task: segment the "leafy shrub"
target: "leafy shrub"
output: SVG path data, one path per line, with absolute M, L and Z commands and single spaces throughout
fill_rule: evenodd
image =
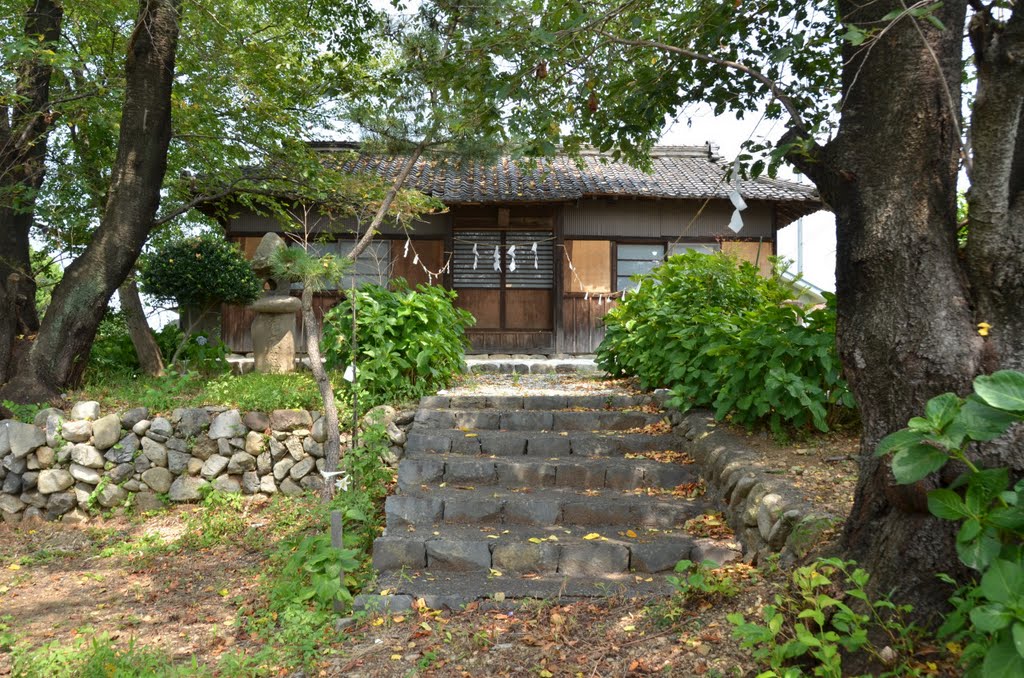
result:
M 415 290 L 410 290 L 404 280 L 392 281 L 393 291 L 374 285 L 365 285 L 356 292 L 357 322 L 357 354 L 354 361 L 358 370 L 358 387 L 365 396 L 364 404 L 376 404 L 420 397 L 448 385 L 453 377 L 462 370 L 464 351 L 468 344 L 464 330 L 475 322 L 469 313 L 454 306 L 455 293 L 438 286 L 419 285 Z M 351 345 L 351 306 L 342 302 L 324 316 L 323 350 L 329 369 L 343 369 L 353 361 Z
M 162 300 L 176 302 L 178 306 L 203 308 L 219 302 L 245 304 L 256 300 L 262 292 L 262 284 L 236 245 L 215 234 L 204 234 L 199 236 L 170 240 L 152 252 L 140 258 L 140 280 L 143 292 Z
M 762 277 L 754 266 L 723 254 L 709 255 L 690 252 L 673 257 L 642 279 L 638 289 L 605 316 L 606 336 L 597 352 L 597 364 L 615 376 L 637 376 L 643 388 L 666 387 L 673 391 L 672 405 L 685 409 L 696 406 L 713 408 L 718 419 L 731 416 L 734 422 L 750 427 L 765 421 L 776 434 L 811 425 L 825 432 L 855 404 L 842 377 L 835 349 L 835 312 L 832 294 L 826 308 L 808 311 L 790 302 L 792 287 L 777 276 Z
M 761 611 L 763 623 L 747 620 L 740 612 L 727 615 L 743 648 L 751 649 L 755 661 L 772 669 L 757 675 L 791 678 L 805 675 L 803 667 L 812 675 L 839 678 L 848 674 L 843 671 L 844 654 L 862 652 L 871 656 L 879 668 L 890 667 L 874 675 L 895 677 L 924 675 L 926 671 L 913 659 L 920 632 L 905 620 L 912 609 L 908 606 L 897 606 L 886 598 L 871 599 L 866 592 L 870 576 L 851 561 L 829 558 L 794 570 L 790 591 L 776 595 L 773 604 L 765 605 Z
M 89 372 L 105 376 L 138 374 L 140 368 L 137 355 L 122 311 L 108 310 L 99 326 L 91 350 L 88 367 Z M 203 333 L 196 333 L 191 335 L 185 343 L 179 356 L 179 363 L 187 369 L 196 370 L 205 374 L 222 372 L 229 368 L 226 360 L 227 350 L 225 345 Z M 165 362 L 169 363 L 175 352 L 185 339 L 184 333 L 175 324 L 168 324 L 154 334 L 154 338 Z
M 226 359 L 229 352 L 227 346 L 217 338 L 201 332 L 189 334 L 186 341 L 185 333 L 176 325 L 168 323 L 154 336 L 166 363 L 170 363 L 180 347 L 177 367 L 186 370 L 197 371 L 203 374 L 213 374 L 227 372 L 231 367 Z
M 383 500 L 395 478 L 382 459 L 388 447 L 387 429 L 377 423 L 364 427 L 358 446 L 347 452 L 342 460 L 341 490 L 327 506 L 314 501 L 295 524 L 296 529 L 276 545 L 262 579 L 267 598 L 267 607 L 243 619 L 243 626 L 264 641 L 264 647 L 250 660 L 256 665 L 310 666 L 322 657 L 322 648 L 334 639 L 333 622 L 335 603 L 347 610 L 356 594 L 374 578 L 371 554 L 373 542 L 383 526 Z M 343 549 L 332 546 L 328 530 L 329 510 L 341 511 L 343 522 Z M 288 524 L 292 508 L 304 500 L 277 499 L 285 503 L 275 513 L 279 527 Z M 250 670 L 238 672 L 250 676 Z
M 99 324 L 89 357 L 88 369 L 105 374 L 127 374 L 136 373 L 139 369 L 138 357 L 131 340 L 123 311 L 108 310 Z
M 960 562 L 979 573 L 981 578 L 961 586 L 950 599 L 954 610 L 939 629 L 939 635 L 963 647 L 961 658 L 968 676 L 999 676 L 1024 675 L 1024 478 L 1012 483 L 1008 468 L 980 468 L 968 455 L 968 449 L 976 442 L 994 441 L 1024 419 L 1024 373 L 1006 370 L 975 378 L 974 393 L 963 399 L 949 392 L 928 400 L 923 417 L 912 417 L 907 427 L 882 439 L 875 453 L 879 456 L 892 453 L 891 470 L 898 484 L 913 484 L 953 462 L 967 469 L 948 487 L 928 491 L 928 510 L 938 518 L 961 523 L 954 542 Z M 944 576 L 946 583 L 957 584 L 952 578 Z

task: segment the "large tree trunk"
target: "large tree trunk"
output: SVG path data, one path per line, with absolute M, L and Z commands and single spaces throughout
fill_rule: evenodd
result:
M 844 100 L 838 137 L 819 151 L 816 164 L 796 160 L 810 174 L 835 213 L 837 225 L 837 343 L 848 381 L 860 407 L 863 427 L 859 482 L 843 537 L 847 552 L 872 573 L 875 589 L 915 605 L 916 613 L 925 618 L 943 609 L 950 591 L 939 584 L 934 574 L 959 570 L 952 541 L 953 524 L 929 516 L 925 494 L 935 483 L 930 480 L 909 487 L 894 485 L 887 459 L 877 459 L 873 452 L 882 437 L 905 426 L 908 419 L 921 414 L 928 398 L 946 391 L 966 392 L 978 371 L 983 340 L 975 330 L 970 295 L 957 253 L 956 188 L 960 138 L 959 128 L 961 51 L 966 2 L 947 2 L 935 12 L 947 30 L 904 17 L 869 44 L 844 47 Z M 871 3 L 839 2 L 842 20 L 868 30 L 887 25 L 882 17 L 902 6 L 897 0 Z
M 141 0 L 136 28 L 129 42 L 126 63 L 126 89 L 121 121 L 118 154 L 113 170 L 109 197 L 101 223 L 88 247 L 68 268 L 56 289 L 37 338 L 14 379 L 0 390 L 0 399 L 8 398 L 20 402 L 39 402 L 51 399 L 80 376 L 98 325 L 114 292 L 131 271 L 153 224 L 166 167 L 171 128 L 171 92 L 179 27 L 178 0 Z
M 12 360 L 16 336 L 37 332 L 39 323 L 35 305 L 35 285 L 31 270 L 29 236 L 34 217 L 35 196 L 43 181 L 46 146 L 52 115 L 48 109 L 52 66 L 41 50 L 51 49 L 59 38 L 63 15 L 62 5 L 52 0 L 35 0 L 27 11 L 24 34 L 27 40 L 37 45 L 38 51 L 20 65 L 17 77 L 15 104 L 0 106 L 0 384 L 7 382 L 13 371 Z
M 134 277 L 129 277 L 118 289 L 118 295 L 122 311 L 124 312 L 130 336 L 142 370 L 146 375 L 155 377 L 164 376 L 164 367 L 161 353 L 148 324 L 136 281 Z

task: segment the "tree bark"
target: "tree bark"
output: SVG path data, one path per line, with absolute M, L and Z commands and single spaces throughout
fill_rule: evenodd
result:
M 973 109 L 971 135 L 974 151 L 972 186 L 968 193 L 969 204 L 967 262 L 978 322 L 986 322 L 992 326 L 985 344 L 983 360 L 985 371 L 1003 368 L 1024 370 L 1024 211 L 1024 171 L 1024 136 L 1021 131 L 1024 96 L 1024 62 L 1020 59 L 1024 45 L 1024 13 L 1018 3 L 1004 28 L 986 12 L 977 14 L 972 19 L 970 33 L 977 69 L 977 94 Z
M 324 412 L 326 439 L 324 444 L 325 474 L 331 474 L 338 471 L 341 455 L 339 419 L 334 390 L 324 365 L 320 350 L 321 326 L 313 311 L 313 285 L 305 284 L 301 295 L 303 324 L 307 354 L 311 370 L 318 387 L 324 406 Z M 325 475 L 325 485 L 322 492 L 323 502 L 329 502 L 334 496 L 335 475 Z
M 134 277 L 130 277 L 117 289 L 121 307 L 124 312 L 130 336 L 142 370 L 148 376 L 159 377 L 164 375 L 164 367 L 161 353 L 148 324 L 136 281 Z
M 952 478 L 932 478 L 912 486 L 895 485 L 887 460 L 873 456 L 879 440 L 922 413 L 927 399 L 944 392 L 966 393 L 980 368 L 984 342 L 976 330 L 970 289 L 957 250 L 956 189 L 960 143 L 960 77 L 966 1 L 944 3 L 935 13 L 947 30 L 903 17 L 866 45 L 844 47 L 843 105 L 837 138 L 818 151 L 816 162 L 793 158 L 812 178 L 835 213 L 837 226 L 837 344 L 847 378 L 859 405 L 863 424 L 859 478 L 853 507 L 842 536 L 846 551 L 872 574 L 873 589 L 914 605 L 918 618 L 927 619 L 946 609 L 949 590 L 935 579 L 936 572 L 962 573 L 953 546 L 954 524 L 931 517 L 926 506 L 926 491 Z M 845 22 L 869 29 L 888 24 L 881 17 L 902 7 L 900 2 L 859 3 L 844 1 L 838 7 Z
M 48 110 L 50 83 L 53 67 L 41 51 L 52 48 L 59 38 L 63 17 L 61 4 L 52 0 L 34 0 L 26 13 L 24 34 L 26 39 L 37 44 L 38 51 L 21 64 L 18 70 L 15 102 L 11 108 L 0 106 L 0 306 L 6 317 L 0 319 L 0 384 L 6 382 L 14 372 L 12 361 L 16 336 L 35 333 L 40 326 L 35 304 L 35 285 L 30 262 L 29 234 L 34 218 L 36 194 L 42 184 L 48 135 L 53 114 Z
M 0 398 L 20 402 L 40 402 L 51 399 L 80 376 L 99 323 L 111 297 L 133 268 L 154 221 L 166 167 L 171 128 L 171 93 L 179 28 L 178 0 L 141 0 L 137 22 L 127 50 L 125 97 L 122 112 L 118 152 L 103 218 L 88 248 L 69 266 L 55 292 L 37 337 L 16 376 L 0 390 Z

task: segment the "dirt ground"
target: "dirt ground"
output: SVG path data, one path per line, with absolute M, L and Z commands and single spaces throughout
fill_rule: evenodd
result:
M 285 519 L 280 504 L 246 500 L 240 517 L 244 524 L 236 536 L 202 548 L 187 539 L 197 526 L 195 507 L 177 506 L 157 516 L 97 518 L 82 526 L 51 523 L 0 525 L 0 676 L 12 671 L 10 656 L 4 654 L 3 627 L 23 644 L 31 647 L 106 634 L 119 649 L 134 644 L 159 651 L 184 669 L 181 673 L 228 674 L 218 660 L 228 652 L 255 654 L 260 642 L 243 630 L 242 617 L 266 602 L 257 582 Z M 744 676 L 758 673 L 748 651 L 739 647 L 726 616 L 735 611 L 754 618 L 787 581 L 787 573 L 735 563 L 723 572 L 739 589 L 735 597 L 697 597 L 650 601 L 619 598 L 577 601 L 548 600 L 503 610 L 484 602 L 459 612 L 418 609 L 406 613 L 342 619 L 328 646 L 320 646 L 315 667 L 305 673 L 288 666 L 268 666 L 258 675 L 305 676 L 637 676 L 652 674 L 676 676 Z M 849 510 L 855 485 L 857 438 L 847 435 L 829 435 L 781 447 L 764 435 L 753 434 L 747 440 L 765 464 L 805 490 L 807 498 L 842 516 Z M 479 375 L 461 380 L 450 392 L 502 394 L 559 392 L 620 393 L 634 391 L 631 382 L 547 375 Z
M 171 544 L 182 535 L 187 508 L 177 508 L 165 514 L 143 520 L 97 518 L 86 526 L 48 523 L 20 526 L 0 526 L 0 617 L 10 616 L 10 629 L 34 645 L 92 634 L 108 634 L 112 640 L 125 643 L 132 639 L 183 661 L 196 657 L 201 660 L 215 656 L 218 649 L 235 644 L 238 599 L 254 586 L 252 572 L 258 569 L 262 555 L 235 543 L 208 549 L 152 554 L 144 546 L 160 541 Z M 253 512 L 248 519 L 258 527 L 259 512 Z M 0 674 L 10 669 L 0 654 Z M 125 548 L 131 541 L 140 545 L 138 549 Z
M 146 545 L 175 543 L 185 532 L 191 508 L 180 506 L 156 517 L 96 519 L 83 526 L 43 523 L 0 526 L 0 617 L 23 641 L 36 646 L 52 641 L 106 633 L 120 647 L 132 642 L 157 649 L 178 661 L 212 667 L 226 650 L 254 651 L 253 642 L 238 626 L 240 610 L 257 603 L 256 579 L 273 536 L 273 507 L 252 502 L 243 513 L 248 528 L 245 537 L 207 548 L 149 549 Z M 478 605 L 459 613 L 419 610 L 408 613 L 357 619 L 337 635 L 314 676 L 504 676 L 753 675 L 754 667 L 747 651 L 740 649 L 724 616 L 734 611 L 754 616 L 785 577 L 784 573 L 765 574 L 739 564 L 728 573 L 742 587 L 738 596 L 729 600 L 645 601 L 613 598 L 599 601 L 544 601 L 509 611 Z M 782 449 L 763 437 L 751 436 L 752 445 L 780 471 L 806 487 L 809 496 L 840 513 L 849 505 L 855 474 L 855 462 L 843 456 L 855 452 L 856 440 L 840 436 Z M 0 654 L 0 676 L 10 672 L 10 662 Z M 273 673 L 290 676 L 290 666 Z

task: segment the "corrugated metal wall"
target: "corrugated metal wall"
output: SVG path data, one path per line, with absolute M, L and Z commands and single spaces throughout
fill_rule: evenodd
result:
M 744 228 L 736 235 L 728 227 L 733 208 L 727 201 L 715 201 L 708 203 L 699 216 L 695 216 L 702 203 L 697 201 L 601 200 L 584 200 L 575 205 L 567 205 L 564 212 L 564 237 L 620 237 L 655 238 L 736 236 L 741 237 L 770 237 L 772 233 L 772 213 L 769 207 L 762 205 L 751 205 L 742 213 Z

